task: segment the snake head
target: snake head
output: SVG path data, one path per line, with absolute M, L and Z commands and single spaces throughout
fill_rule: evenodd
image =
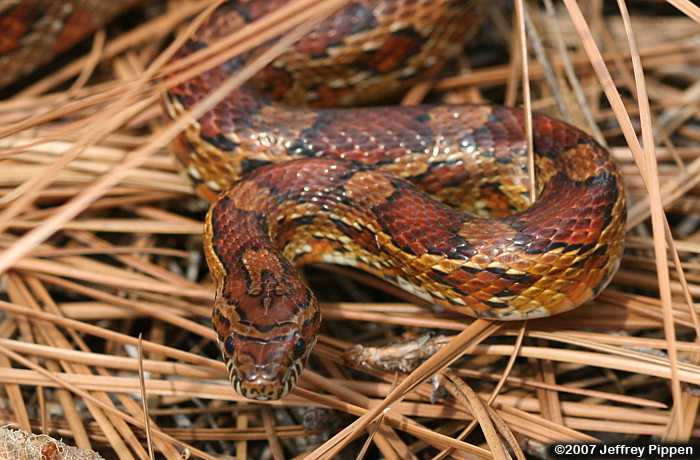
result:
M 305 307 L 310 315 L 305 321 L 302 316 L 293 321 L 271 324 L 268 331 L 259 330 L 246 324 L 240 320 L 224 334 L 219 333 L 219 345 L 233 389 L 246 398 L 258 400 L 275 400 L 284 397 L 294 387 L 316 341 L 316 337 L 320 324 L 320 314 L 315 298 L 311 296 L 311 303 Z M 222 319 L 219 312 L 220 308 L 215 307 L 214 320 L 215 327 L 219 332 Z

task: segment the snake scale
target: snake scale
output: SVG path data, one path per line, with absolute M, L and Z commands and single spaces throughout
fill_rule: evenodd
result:
M 205 221 L 204 250 L 216 287 L 212 319 L 234 389 L 245 397 L 262 400 L 281 398 L 293 388 L 314 345 L 321 321 L 318 301 L 299 275 L 298 266 L 314 263 L 333 263 L 361 269 L 432 303 L 463 314 L 497 320 L 518 320 L 548 316 L 572 309 L 593 298 L 608 283 L 620 262 L 623 246 L 626 206 L 621 178 L 607 151 L 581 130 L 547 116 L 533 115 L 538 199 L 530 206 L 527 190 L 527 159 L 522 110 L 489 105 L 458 106 L 442 105 L 349 108 L 398 95 L 458 53 L 478 21 L 482 2 L 454 0 L 353 0 L 321 24 L 247 84 L 235 91 L 187 130 L 172 147 L 199 194 L 213 201 Z M 104 23 L 118 8 L 93 18 L 95 0 L 61 2 L 63 8 L 53 12 L 44 2 L 22 0 L 0 12 L 0 22 L 9 33 L 0 40 L 0 60 L 5 84 L 47 60 L 46 43 L 61 51 L 83 36 L 76 23 L 88 30 Z M 180 59 L 280 7 L 288 0 L 242 0 L 221 5 L 177 54 Z M 176 118 L 260 52 L 254 49 L 170 90 L 165 99 L 166 113 Z M 50 32 L 41 28 L 41 22 L 51 23 Z

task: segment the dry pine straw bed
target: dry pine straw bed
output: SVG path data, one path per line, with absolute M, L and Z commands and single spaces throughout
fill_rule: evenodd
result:
M 627 248 L 622 266 L 610 287 L 588 306 L 550 319 L 504 324 L 478 321 L 436 311 L 365 276 L 328 266 L 305 272 L 323 302 L 324 330 L 299 387 L 285 400 L 254 404 L 235 395 L 226 379 L 209 324 L 211 285 L 200 251 L 201 222 L 206 205 L 193 196 L 189 183 L 179 174 L 165 146 L 187 121 L 164 124 L 159 99 L 163 89 L 211 65 L 213 57 L 199 54 L 190 68 L 177 70 L 168 64 L 172 31 L 181 39 L 211 3 L 173 1 L 171 7 L 146 10 L 139 24 L 98 33 L 84 56 L 75 55 L 0 102 L 0 269 L 2 276 L 0 307 L 0 417 L 7 428 L 0 430 L 0 458 L 36 458 L 41 448 L 48 457 L 61 449 L 45 437 L 32 439 L 9 428 L 50 435 L 82 448 L 93 448 L 108 458 L 149 458 L 151 449 L 166 458 L 388 458 L 502 458 L 546 455 L 546 445 L 557 440 L 689 439 L 700 434 L 696 421 L 700 392 L 700 326 L 694 301 L 700 294 L 700 91 L 700 10 L 687 0 L 637 1 L 630 12 L 613 1 L 526 3 L 526 14 L 512 16 L 508 1 L 488 11 L 487 28 L 439 78 L 410 90 L 403 103 L 412 104 L 424 99 L 457 103 L 486 101 L 519 104 L 569 120 L 608 144 L 624 173 L 630 199 Z M 270 51 L 226 83 L 234 88 L 269 61 L 306 28 L 341 5 L 344 0 L 298 1 L 226 38 L 224 59 L 278 36 Z M 211 99 L 193 113 L 201 113 L 217 101 Z

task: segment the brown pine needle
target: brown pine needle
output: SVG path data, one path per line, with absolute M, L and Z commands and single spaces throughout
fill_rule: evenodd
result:
M 154 460 L 153 445 L 152 446 L 150 421 L 147 398 L 144 374 L 143 361 L 143 353 L 142 334 L 139 334 L 138 341 L 138 365 L 139 383 L 142 403 L 142 407 L 144 415 L 144 423 L 149 456 L 150 460 Z
M 631 53 L 641 119 L 643 143 L 646 155 L 653 229 L 656 266 L 659 282 L 662 305 L 664 312 L 664 329 L 668 346 L 667 350 L 670 358 L 672 392 L 675 407 L 679 407 L 682 402 L 680 382 L 678 376 L 678 356 L 675 342 L 676 336 L 671 303 L 672 302 L 670 289 L 665 236 L 666 222 L 663 214 L 658 177 L 654 138 L 650 110 L 641 62 L 635 40 L 634 34 L 631 29 L 629 14 L 624 0 L 617 0 L 626 30 Z M 675 410 L 677 426 L 683 426 L 683 414 L 681 410 Z
M 530 200 L 533 204 L 536 199 L 536 183 L 535 174 L 534 151 L 533 129 L 529 72 L 527 39 L 525 31 L 525 12 L 523 0 L 515 0 L 515 8 L 519 34 L 520 53 L 522 70 L 523 100 L 524 104 L 525 126 L 525 134 L 527 142 L 528 166 Z

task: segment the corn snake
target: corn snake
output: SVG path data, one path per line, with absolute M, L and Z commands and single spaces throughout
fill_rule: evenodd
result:
M 383 0 L 352 2 L 323 23 L 246 86 L 235 92 L 191 127 L 172 146 L 200 195 L 214 201 L 205 222 L 204 250 L 217 287 L 212 319 L 234 388 L 249 399 L 279 399 L 292 389 L 312 349 L 320 326 L 320 311 L 315 297 L 298 275 L 296 266 L 320 262 L 347 265 L 371 273 L 430 302 L 464 314 L 499 320 L 515 320 L 548 316 L 569 310 L 593 298 L 613 276 L 623 251 L 625 199 L 620 176 L 608 153 L 586 134 L 562 122 L 537 114 L 534 121 L 538 200 L 530 207 L 527 198 L 522 110 L 495 106 L 448 106 L 348 108 L 317 108 L 369 103 L 401 92 L 454 54 L 477 23 L 479 2 Z M 181 58 L 281 6 L 286 0 L 228 2 L 217 10 L 180 52 Z M 198 102 L 230 74 L 243 67 L 253 52 L 230 61 L 170 90 L 164 105 L 172 118 Z M 0 49 L 0 58 L 15 49 L 6 42 Z

